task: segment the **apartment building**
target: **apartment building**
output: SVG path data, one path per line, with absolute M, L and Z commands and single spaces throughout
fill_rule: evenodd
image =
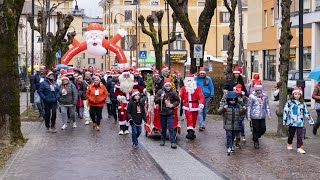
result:
M 139 50 L 147 50 L 148 56 L 155 57 L 154 49 L 150 37 L 141 32 L 140 22 L 136 25 L 137 20 L 136 15 L 142 14 L 145 18 L 149 15 L 155 16 L 156 11 L 162 10 L 165 11 L 165 0 L 142 0 L 138 1 L 134 0 L 103 0 L 98 4 L 104 9 L 104 13 L 102 17 L 105 28 L 109 30 L 111 38 L 116 33 L 119 28 L 125 28 L 128 32 L 129 35 L 118 44 L 124 51 L 128 59 L 132 59 L 134 62 L 137 58 L 137 54 Z M 204 50 L 206 55 L 210 55 L 221 60 L 226 60 L 227 54 L 228 39 L 227 38 L 229 31 L 229 14 L 226 8 L 223 4 L 223 0 L 218 0 L 215 15 L 212 19 L 209 33 L 206 45 Z M 191 24 L 195 31 L 198 32 L 198 18 L 203 9 L 205 4 L 205 0 L 188 1 L 188 11 Z M 187 50 L 187 56 L 189 56 L 189 45 L 184 36 L 183 30 L 178 22 L 176 30 L 176 33 L 179 37 L 177 41 L 171 44 L 171 51 Z M 247 0 L 243 0 L 243 34 L 244 48 L 246 52 L 247 36 Z M 162 36 L 163 40 L 168 40 L 168 28 L 167 13 L 165 12 L 163 17 L 161 26 L 162 30 Z M 236 37 L 235 62 L 238 60 L 238 51 L 239 30 L 238 13 L 236 13 Z M 170 8 L 169 20 L 170 34 L 172 30 L 172 9 Z M 113 63 L 115 58 L 113 53 L 111 53 L 109 62 L 112 67 Z M 165 53 L 169 46 L 164 46 L 163 51 L 163 62 L 165 59 Z M 155 21 L 154 25 L 157 31 L 158 23 L 159 22 Z M 147 29 L 149 29 L 147 21 L 145 24 Z M 143 61 L 139 60 L 139 63 L 143 65 Z M 132 43 L 132 49 L 129 48 Z M 182 62 L 179 66 L 183 66 Z

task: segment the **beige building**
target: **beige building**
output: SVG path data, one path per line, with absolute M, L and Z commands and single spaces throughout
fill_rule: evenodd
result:
M 136 29 L 136 14 L 142 14 L 145 18 L 149 15 L 153 14 L 157 11 L 161 10 L 165 11 L 165 1 L 163 0 L 140 0 L 139 5 L 135 5 L 135 0 L 102 0 L 99 4 L 104 9 L 103 20 L 105 28 L 109 30 L 111 38 L 116 33 L 119 28 L 125 28 L 128 32 L 129 36 L 117 44 L 124 50 L 129 62 L 132 56 L 133 61 L 136 59 L 138 50 L 147 50 L 148 56 L 154 57 L 154 49 L 150 37 L 142 33 L 139 22 Z M 205 48 L 205 55 L 216 57 L 221 60 L 226 60 L 227 54 L 227 42 L 228 44 L 227 36 L 229 32 L 229 14 L 226 8 L 223 4 L 223 0 L 218 0 L 218 5 L 214 16 L 212 19 L 207 41 Z M 203 9 L 205 4 L 205 0 L 197 0 L 193 1 L 189 1 L 188 5 L 189 13 L 189 18 L 192 26 L 197 33 L 198 29 L 198 18 Z M 184 36 L 182 27 L 181 27 L 178 22 L 176 32 L 182 35 L 181 41 L 174 42 L 171 46 L 171 50 L 187 50 L 187 54 L 189 57 L 189 45 Z M 243 0 L 243 36 L 244 48 L 246 52 L 247 36 L 247 1 Z M 162 36 L 164 40 L 167 40 L 168 35 L 167 16 L 166 11 L 163 18 L 161 26 L 162 28 Z M 236 31 L 236 38 L 235 61 L 238 61 L 238 47 L 239 31 L 238 14 L 237 12 Z M 110 62 L 108 56 L 107 58 L 110 65 L 114 64 L 114 60 L 115 58 L 113 52 L 110 55 Z M 172 31 L 172 9 L 170 9 L 170 31 Z M 168 46 L 164 46 L 163 51 L 163 59 L 165 59 L 165 52 L 168 48 Z M 132 48 L 130 51 L 130 39 L 132 43 Z M 139 63 L 143 65 L 143 61 L 139 60 Z M 157 22 L 154 23 L 155 27 L 158 26 Z M 137 35 L 138 41 L 134 40 Z

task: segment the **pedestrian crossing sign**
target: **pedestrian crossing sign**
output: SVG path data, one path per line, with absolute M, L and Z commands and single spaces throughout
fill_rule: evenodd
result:
M 139 59 L 147 59 L 147 51 L 143 50 L 139 51 Z

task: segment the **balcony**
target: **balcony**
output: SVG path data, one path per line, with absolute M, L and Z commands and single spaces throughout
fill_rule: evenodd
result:
M 320 0 L 314 0 L 315 2 L 315 11 L 320 11 Z
M 84 16 L 85 14 L 85 13 L 84 9 L 75 10 L 74 8 L 60 8 L 56 10 L 59 11 L 60 11 L 64 14 L 70 14 L 76 16 Z

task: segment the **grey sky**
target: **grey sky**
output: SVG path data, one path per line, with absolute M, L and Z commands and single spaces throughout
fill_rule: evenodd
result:
M 98 17 L 96 16 L 102 17 L 102 9 L 103 8 L 99 7 L 98 2 L 99 4 L 100 0 L 77 0 L 79 8 L 81 9 L 85 9 L 85 12 L 86 16 L 93 17 Z M 75 1 L 74 4 L 75 6 Z

